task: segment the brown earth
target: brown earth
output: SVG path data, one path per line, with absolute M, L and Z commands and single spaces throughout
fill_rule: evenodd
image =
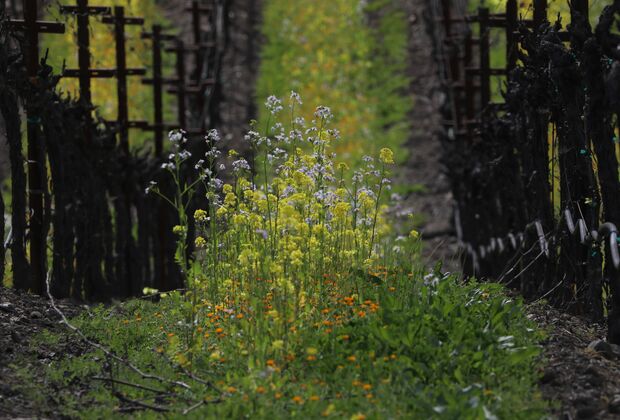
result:
M 620 419 L 620 353 L 604 352 L 592 350 L 590 344 L 605 337 L 605 327 L 582 318 L 563 313 L 546 305 L 536 304 L 528 306 L 528 317 L 537 323 L 548 335 L 546 340 L 542 343 L 544 364 L 541 373 L 540 388 L 545 399 L 554 401 L 552 412 L 553 418 L 564 419 Z
M 36 386 L 43 390 L 47 388 L 45 377 L 45 369 L 51 362 L 82 353 L 88 348 L 68 331 L 60 322 L 60 317 L 52 308 L 47 299 L 27 293 L 0 287 L 0 419 L 37 417 L 54 418 L 59 417 L 53 410 L 57 405 L 52 392 L 47 392 L 47 400 L 43 405 L 38 401 L 34 401 L 30 395 L 30 390 Z M 55 333 L 61 333 L 59 341 L 53 345 L 42 345 L 34 348 L 30 343 L 33 337 L 45 330 Z M 61 301 L 56 304 L 67 316 L 76 316 L 83 309 L 78 305 L 68 301 Z M 38 379 L 36 384 L 24 383 L 19 373 L 24 369 Z
M 408 92 L 413 99 L 414 105 L 409 116 L 411 123 L 411 134 L 405 146 L 409 152 L 408 160 L 398 170 L 395 182 L 409 185 L 410 191 L 402 202 L 395 208 L 394 215 L 402 220 L 411 212 L 419 225 L 424 243 L 424 253 L 428 266 L 432 267 L 439 260 L 443 260 L 444 271 L 459 271 L 458 250 L 453 223 L 453 201 L 449 182 L 442 160 L 443 152 L 440 136 L 443 129 L 441 122 L 441 109 L 444 104 L 445 99 L 437 65 L 433 55 L 433 12 L 431 3 L 426 0 L 409 0 L 404 2 L 409 22 L 408 45 L 411 81 Z

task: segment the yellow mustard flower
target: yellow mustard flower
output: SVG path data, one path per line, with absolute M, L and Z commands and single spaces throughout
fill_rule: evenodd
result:
M 205 210 L 199 209 L 194 212 L 194 219 L 199 222 L 203 222 L 207 220 L 208 216 L 207 212 Z
M 394 164 L 394 155 L 392 150 L 388 148 L 382 148 L 380 151 L 379 157 L 381 161 L 385 164 Z

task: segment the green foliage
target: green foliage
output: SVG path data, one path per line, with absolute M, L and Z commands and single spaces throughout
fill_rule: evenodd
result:
M 454 278 L 428 277 L 424 280 L 417 274 L 399 276 L 396 282 L 365 283 L 351 305 L 341 305 L 354 312 L 365 310 L 367 315 L 331 325 L 309 323 L 300 325 L 294 341 L 284 344 L 272 340 L 268 334 L 257 336 L 240 320 L 237 330 L 230 322 L 226 334 L 213 341 L 218 350 L 197 353 L 193 371 L 198 376 L 212 380 L 221 393 L 193 382 L 193 394 L 177 389 L 175 397 L 165 401 L 173 407 L 187 407 L 183 399 L 204 395 L 207 401 L 222 400 L 198 408 L 189 414 L 189 418 L 236 418 L 247 416 L 254 418 L 329 417 L 385 418 L 389 417 L 465 419 L 494 418 L 541 418 L 544 405 L 535 390 L 536 376 L 533 369 L 538 351 L 536 343 L 540 338 L 524 315 L 521 302 L 507 299 L 498 285 L 463 284 Z M 183 314 L 178 305 L 182 297 L 174 294 L 155 304 L 140 299 L 112 308 L 100 307 L 76 320 L 77 325 L 87 334 L 144 369 L 169 378 L 177 378 L 180 371 L 162 350 L 182 334 Z M 115 418 L 118 404 L 108 383 L 88 380 L 94 376 L 106 376 L 104 355 L 97 351 L 75 358 L 52 363 L 47 381 L 62 390 L 59 396 L 67 410 L 64 414 L 83 418 Z M 158 388 L 154 381 L 146 381 L 118 365 L 113 372 L 115 378 Z M 134 400 L 149 397 L 149 391 L 119 385 L 115 388 Z M 90 391 L 78 397 L 72 391 L 72 386 L 86 382 Z M 137 418 L 160 418 L 154 411 L 134 412 Z M 266 360 L 256 360 L 254 353 L 259 349 L 269 355 Z M 331 320 L 340 308 L 330 307 Z

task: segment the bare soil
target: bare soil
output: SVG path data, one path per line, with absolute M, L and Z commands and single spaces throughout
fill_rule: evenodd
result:
M 604 325 L 595 324 L 586 319 L 563 313 L 546 305 L 535 304 L 528 307 L 528 316 L 547 332 L 547 338 L 543 343 L 543 366 L 541 371 L 540 388 L 545 399 L 554 402 L 552 406 L 552 417 L 560 419 L 620 419 L 620 360 L 613 356 L 606 356 L 587 347 L 595 340 L 604 339 L 606 332 Z
M 52 361 L 83 353 L 87 348 L 60 323 L 60 318 L 45 298 L 14 290 L 0 287 L 0 419 L 25 418 L 58 418 L 57 410 L 58 402 L 53 399 L 53 389 L 45 393 L 47 399 L 44 404 L 31 398 L 30 390 L 36 387 L 46 391 L 45 369 Z M 33 347 L 30 342 L 34 336 L 45 330 L 61 334 L 59 341 L 53 345 Z M 68 316 L 75 316 L 82 310 L 81 306 L 68 301 L 61 301 L 56 304 Z M 19 373 L 24 369 L 38 379 L 36 384 L 25 384 Z
M 440 111 L 445 99 L 437 65 L 433 55 L 433 21 L 430 1 L 422 0 L 409 0 L 404 2 L 409 22 L 408 46 L 411 81 L 408 92 L 414 102 L 409 118 L 411 122 L 411 131 L 406 147 L 409 152 L 408 160 L 397 171 L 398 175 L 395 182 L 408 184 L 411 188 L 405 199 L 395 210 L 394 215 L 398 218 L 403 218 L 412 212 L 419 224 L 425 246 L 424 253 L 428 266 L 432 266 L 439 260 L 443 261 L 445 271 L 459 271 L 458 250 L 453 223 L 453 200 L 449 180 L 442 162 L 443 148 L 439 137 L 443 129 Z

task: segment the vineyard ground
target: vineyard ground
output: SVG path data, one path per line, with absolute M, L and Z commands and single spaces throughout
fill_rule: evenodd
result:
M 431 35 L 429 2 L 423 0 L 406 1 L 406 10 L 409 27 L 407 50 L 409 67 L 407 71 L 411 76 L 408 91 L 409 96 L 413 99 L 414 105 L 410 111 L 409 120 L 412 121 L 410 132 L 405 146 L 409 153 L 406 163 L 398 168 L 395 184 L 410 186 L 406 199 L 395 208 L 394 215 L 398 217 L 412 212 L 420 228 L 425 244 L 423 251 L 427 266 L 431 267 L 439 260 L 443 261 L 443 270 L 453 272 L 459 270 L 458 249 L 453 223 L 453 199 L 448 178 L 441 159 L 442 153 L 442 146 L 438 136 L 442 128 L 440 109 L 445 98 L 442 88 L 436 63 L 432 56 L 433 44 Z
M 46 367 L 53 361 L 71 355 L 75 358 L 87 351 L 88 347 L 60 324 L 58 318 L 44 298 L 0 288 L 0 378 L 0 418 L 24 418 L 35 417 L 58 418 L 61 408 L 45 378 Z M 555 418 L 592 418 L 607 419 L 618 418 L 620 410 L 620 364 L 617 359 L 608 359 L 601 354 L 588 348 L 589 343 L 605 336 L 603 326 L 594 326 L 586 320 L 560 312 L 542 303 L 527 305 L 528 316 L 547 332 L 547 338 L 541 344 L 544 350 L 540 370 L 540 389 L 545 399 L 551 401 L 552 413 Z M 88 391 L 89 383 L 87 377 L 71 382 L 72 391 L 77 395 Z M 69 315 L 76 315 L 86 308 L 64 300 L 59 306 Z M 25 382 L 26 378 L 37 378 L 36 382 Z
M 0 288 L 0 379 L 0 418 L 58 417 L 54 415 L 55 402 L 53 398 L 53 390 L 39 394 L 42 399 L 33 399 L 32 390 L 46 390 L 45 377 L 45 368 L 53 361 L 69 355 L 79 355 L 87 350 L 87 346 L 76 337 L 70 334 L 59 322 L 60 318 L 45 298 L 7 288 Z M 76 316 L 83 308 L 68 301 L 60 301 L 59 308 L 69 316 Z M 55 333 L 59 338 L 54 345 L 41 345 L 36 338 Z M 36 383 L 26 383 L 20 374 L 25 371 L 32 373 L 31 377 L 41 379 Z

